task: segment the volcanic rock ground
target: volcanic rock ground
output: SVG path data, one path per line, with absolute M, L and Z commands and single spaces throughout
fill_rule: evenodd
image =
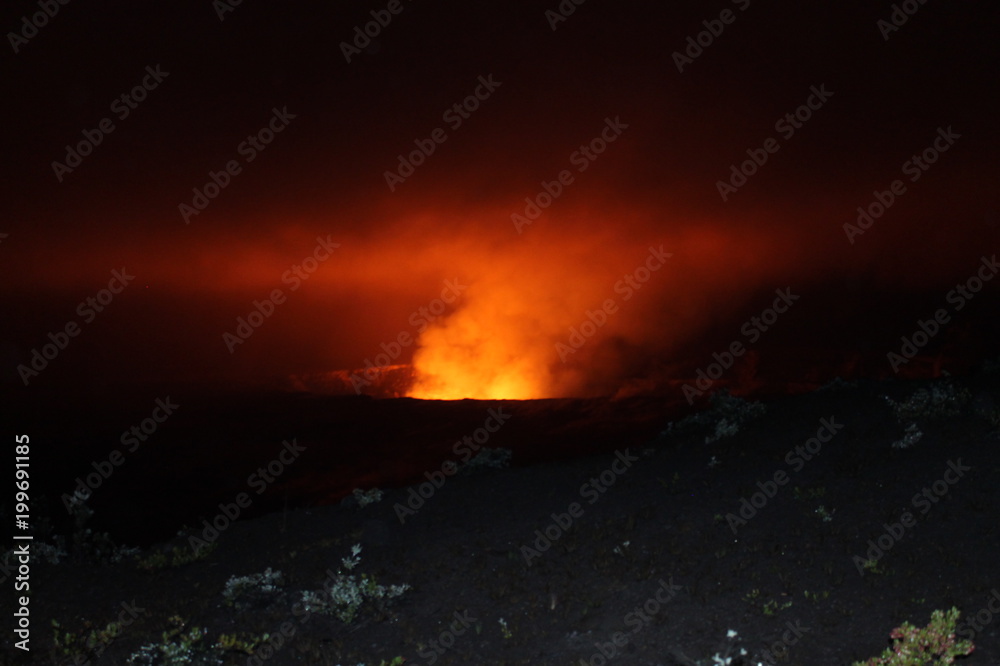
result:
M 1000 578 L 997 573 L 1000 454 L 1000 376 L 993 372 L 954 380 L 865 382 L 765 400 L 766 413 L 711 443 L 723 412 L 684 422 L 651 400 L 421 403 L 413 400 L 246 395 L 218 398 L 203 410 L 178 393 L 176 415 L 92 494 L 93 528 L 150 553 L 188 548 L 188 534 L 203 535 L 204 524 L 243 491 L 254 501 L 218 538 L 215 550 L 199 562 L 152 571 L 141 569 L 133 556 L 103 565 L 80 557 L 32 564 L 32 632 L 30 656 L 13 648 L 12 632 L 4 630 L 0 664 L 71 663 L 53 643 L 52 619 L 65 631 L 84 632 L 118 619 L 124 601 L 145 609 L 91 663 L 122 664 L 145 643 L 160 643 L 173 615 L 208 632 L 200 645 L 209 645 L 224 633 L 289 634 L 273 652 L 257 649 L 267 664 L 378 664 L 402 655 L 408 664 L 708 664 L 731 649 L 732 664 L 844 665 L 882 653 L 892 629 L 905 621 L 924 627 L 934 609 L 961 609 L 960 638 L 973 638 L 976 650 L 958 663 L 1000 665 Z M 66 403 L 61 422 L 92 436 L 55 458 L 36 453 L 56 532 L 72 530 L 58 497 L 107 452 L 106 438 L 121 428 L 107 425 L 107 416 Z M 303 591 L 319 590 L 356 543 L 363 547 L 353 575 L 368 574 L 384 585 L 407 584 L 412 588 L 386 604 L 365 603 L 350 625 L 330 615 L 293 612 Z M 455 459 L 452 443 L 483 425 L 491 409 L 512 415 L 484 446 L 513 449 L 512 467 L 450 476 L 411 514 L 402 511 L 424 475 Z M 260 573 L 269 568 L 282 571 L 282 585 L 229 606 L 222 595 L 229 577 Z M 306 448 L 260 496 L 248 488 L 247 475 L 276 456 L 291 438 Z M 383 500 L 366 506 L 340 500 L 352 487 L 383 487 Z M 947 398 L 899 416 L 886 398 L 912 405 L 934 394 Z M 65 436 L 58 426 L 39 424 L 32 441 Z M 923 436 L 907 448 L 894 447 L 913 422 Z M 825 441 L 807 458 L 795 450 L 819 433 Z M 224 664 L 260 663 L 232 650 L 221 655 Z M 743 498 L 756 503 L 755 514 L 737 522 Z M 143 414 L 152 401 L 135 397 L 128 413 Z M 880 538 L 886 552 L 868 551 Z

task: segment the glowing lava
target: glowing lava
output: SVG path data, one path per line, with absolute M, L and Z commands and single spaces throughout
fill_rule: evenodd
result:
M 539 329 L 543 322 L 533 321 L 527 305 L 508 287 L 484 301 L 474 286 L 466 296 L 466 302 L 448 318 L 440 320 L 425 331 L 420 339 L 420 347 L 414 354 L 413 361 L 416 377 L 409 396 L 424 399 L 530 399 L 549 397 L 549 374 L 550 354 L 530 338 L 530 331 Z

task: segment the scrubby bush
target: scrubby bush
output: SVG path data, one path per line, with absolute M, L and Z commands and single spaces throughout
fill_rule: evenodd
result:
M 146 571 L 157 571 L 168 568 L 178 568 L 207 558 L 217 547 L 218 543 L 212 543 L 205 547 L 197 550 L 186 547 L 174 546 L 168 549 L 158 549 L 143 557 L 137 556 L 135 562 L 137 567 Z
M 892 409 L 898 422 L 905 427 L 905 435 L 892 443 L 892 448 L 908 448 L 920 440 L 924 434 L 917 423 L 927 423 L 942 419 L 960 415 L 972 399 L 971 393 L 967 389 L 956 387 L 950 380 L 925 388 L 918 389 L 902 400 L 897 401 L 887 395 L 883 397 Z
M 893 410 L 898 421 L 903 424 L 915 421 L 930 421 L 959 415 L 972 398 L 971 394 L 967 389 L 958 387 L 953 382 L 945 381 L 926 388 L 918 389 L 901 401 L 897 401 L 888 396 L 883 397 Z
M 379 585 L 375 579 L 367 574 L 360 575 L 346 574 L 338 571 L 327 580 L 323 591 L 303 591 L 301 601 L 303 609 L 308 612 L 333 615 L 345 623 L 352 623 L 362 605 L 367 601 L 372 601 L 379 609 L 388 601 L 400 596 L 411 587 L 407 584 L 386 586 Z M 361 545 L 357 543 L 352 549 L 352 555 L 341 559 L 344 569 L 353 570 L 360 562 Z
M 223 591 L 223 595 L 227 605 L 241 609 L 253 602 L 265 599 L 280 591 L 284 581 L 282 571 L 274 571 L 269 567 L 262 573 L 240 576 L 232 576 L 227 582 Z
M 366 491 L 357 488 L 353 490 L 353 496 L 356 502 L 359 507 L 364 507 L 370 504 L 380 502 L 383 498 L 383 492 L 377 488 L 373 488 Z
M 80 632 L 75 632 L 64 629 L 58 621 L 53 618 L 52 623 L 54 635 L 53 640 L 55 648 L 54 658 L 60 663 L 70 663 L 79 664 L 98 659 L 122 632 L 122 626 L 117 622 L 110 622 L 103 628 L 99 628 L 88 622 L 84 621 L 84 627 Z
M 476 455 L 458 469 L 458 473 L 465 474 L 471 473 L 485 469 L 502 469 L 509 466 L 509 462 L 512 456 L 512 450 L 505 448 L 482 448 Z
M 885 649 L 882 655 L 863 662 L 855 662 L 852 666 L 923 666 L 933 664 L 953 664 L 956 657 L 970 654 L 975 649 L 972 641 L 956 641 L 955 628 L 959 615 L 958 609 L 954 607 L 948 611 L 935 610 L 932 614 L 930 623 L 926 628 L 919 629 L 907 622 L 892 631 L 890 635 L 894 641 L 893 647 Z
M 730 394 L 725 388 L 712 394 L 707 410 L 689 416 L 676 423 L 670 422 L 660 436 L 666 436 L 709 425 L 713 431 L 704 438 L 706 444 L 736 435 L 744 425 L 766 414 L 766 407 L 758 401 L 748 401 Z

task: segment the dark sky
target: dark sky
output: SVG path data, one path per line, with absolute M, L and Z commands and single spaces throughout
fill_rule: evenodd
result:
M 947 308 L 980 354 L 990 351 L 997 281 L 958 313 L 946 296 L 997 252 L 997 8 L 993 4 L 926 2 L 895 31 L 878 26 L 894 14 L 891 2 L 583 3 L 551 29 L 555 0 L 515 3 L 434 3 L 403 0 L 369 45 L 346 62 L 343 45 L 387 3 L 274 3 L 246 0 L 219 18 L 220 3 L 66 3 L 35 32 L 22 21 L 40 11 L 35 2 L 5 4 L 3 214 L 0 358 L 7 387 L 93 387 L 129 381 L 240 380 L 361 367 L 402 335 L 414 338 L 395 360 L 408 363 L 418 346 L 428 373 L 467 374 L 461 391 L 505 397 L 558 395 L 609 389 L 638 367 L 671 362 L 699 341 L 741 340 L 740 324 L 769 305 L 780 287 L 803 294 L 771 342 L 886 352 L 938 308 Z M 566 364 L 557 347 L 610 297 L 618 308 Z M 77 324 L 80 332 L 25 386 L 19 368 L 58 331 Z M 843 229 L 897 179 L 902 195 L 852 244 Z M 277 288 L 284 298 L 254 334 L 234 347 L 224 336 Z M 628 300 L 615 286 L 661 245 L 673 256 Z M 511 218 L 565 170 L 567 182 L 551 205 L 519 232 Z M 446 139 L 392 190 L 384 174 L 435 132 Z M 185 219 L 180 209 L 233 160 L 239 170 L 204 210 Z M 768 160 L 723 200 L 718 185 L 749 152 Z M 79 305 L 99 293 L 122 267 L 135 278 L 94 316 Z M 298 282 L 285 273 L 314 254 L 320 239 L 339 245 Z M 433 321 L 418 312 L 443 295 L 448 279 L 466 287 Z M 89 135 L 101 139 L 71 172 L 54 165 Z M 940 138 L 946 149 L 925 170 L 905 164 Z M 277 109 L 282 129 L 260 151 L 245 142 L 273 121 Z M 702 34 L 703 49 L 679 72 L 675 55 Z M 603 133 L 612 139 L 592 161 L 577 151 Z M 453 110 L 478 89 L 482 97 L 458 124 Z M 120 98 L 145 80 L 150 88 L 132 109 Z M 798 128 L 775 124 L 812 99 Z

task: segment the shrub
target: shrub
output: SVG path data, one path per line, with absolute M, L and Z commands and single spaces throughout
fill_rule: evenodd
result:
M 766 413 L 766 407 L 758 401 L 748 401 L 729 394 L 728 390 L 722 389 L 712 394 L 708 409 L 689 416 L 676 423 L 671 422 L 660 435 L 664 437 L 683 432 L 694 427 L 713 426 L 715 432 L 705 437 L 705 443 L 709 444 L 724 438 L 735 436 L 745 424 L 760 417 Z
M 279 592 L 284 581 L 282 571 L 273 571 L 268 567 L 264 572 L 240 577 L 233 576 L 227 581 L 223 593 L 227 605 L 242 609 L 255 602 Z
M 54 619 L 51 621 L 54 633 L 54 643 L 57 653 L 57 659 L 77 664 L 99 658 L 107 648 L 123 632 L 120 624 L 112 621 L 101 630 L 88 622 L 84 622 L 84 629 L 79 632 L 74 632 L 63 629 L 59 622 Z
M 138 568 L 148 571 L 157 571 L 167 568 L 175 568 L 206 559 L 217 547 L 217 543 L 211 543 L 207 547 L 195 550 L 185 547 L 174 546 L 167 550 L 157 550 L 144 557 L 136 557 L 135 561 Z
M 401 595 L 411 587 L 405 584 L 386 587 L 378 584 L 374 578 L 364 574 L 358 576 L 339 572 L 329 578 L 322 592 L 306 591 L 302 593 L 302 606 L 306 611 L 334 615 L 347 624 L 354 620 L 359 609 L 368 600 L 374 601 L 378 606 Z M 343 567 L 350 570 L 359 564 L 361 547 L 359 543 L 352 547 L 352 556 L 341 559 Z
M 888 396 L 883 397 L 893 410 L 898 421 L 902 424 L 920 420 L 927 421 L 938 420 L 960 415 L 965 407 L 971 400 L 971 394 L 966 388 L 958 388 L 950 380 L 933 385 L 929 388 L 919 388 L 902 401 L 897 401 Z
M 458 473 L 465 474 L 491 468 L 496 469 L 502 469 L 508 467 L 512 454 L 512 450 L 505 448 L 482 448 L 476 455 L 458 469 Z
M 959 614 L 958 608 L 953 608 L 946 612 L 937 610 L 932 613 L 930 625 L 920 630 L 905 621 L 901 626 L 893 630 L 890 635 L 894 641 L 894 645 L 884 651 L 882 655 L 863 662 L 855 662 L 854 666 L 924 666 L 928 664 L 953 664 L 955 657 L 970 654 L 975 648 L 971 641 L 956 642 L 955 627 Z
M 378 502 L 383 499 L 383 492 L 377 488 L 373 488 L 366 491 L 356 488 L 353 491 L 353 496 L 359 508 L 364 507 L 370 504 Z

